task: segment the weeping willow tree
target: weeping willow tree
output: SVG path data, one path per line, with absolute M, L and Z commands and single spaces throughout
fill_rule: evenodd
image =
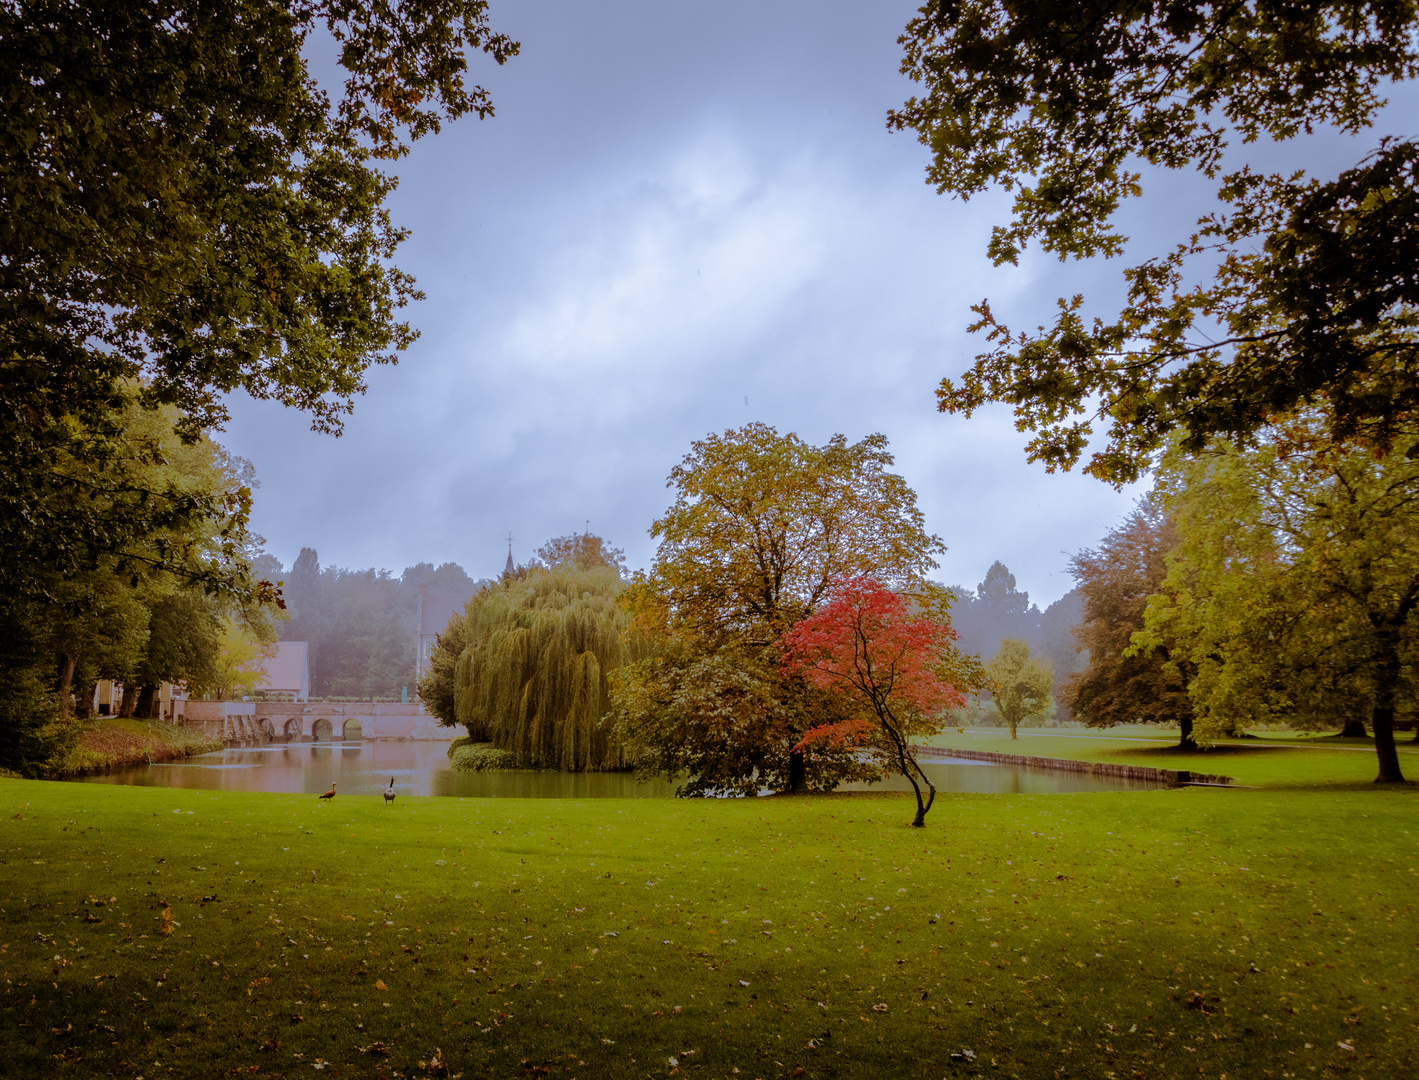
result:
M 639 659 L 637 646 L 626 639 L 628 617 L 616 604 L 622 581 L 614 568 L 579 569 L 568 564 L 535 570 L 522 580 L 509 579 L 472 597 L 463 616 L 464 646 L 454 667 L 454 716 L 475 741 L 488 741 L 514 755 L 519 765 L 575 771 L 620 769 L 628 764 L 621 744 L 599 724 L 608 707 L 608 674 L 623 663 Z

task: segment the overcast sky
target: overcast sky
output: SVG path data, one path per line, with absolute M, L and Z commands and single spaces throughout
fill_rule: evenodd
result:
M 994 409 L 969 421 L 936 413 L 934 390 L 943 375 L 959 375 L 982 345 L 965 332 L 971 304 L 989 296 L 998 314 L 1023 327 L 1050 320 L 1054 297 L 1080 290 L 1107 301 L 1119 267 L 1083 268 L 1027 256 L 1019 268 L 993 269 L 982 252 L 1004 202 L 987 196 L 965 204 L 937 195 L 923 182 L 928 153 L 909 135 L 887 133 L 884 114 L 910 93 L 895 41 L 916 6 L 911 2 L 746 2 L 494 0 L 493 23 L 522 41 L 523 52 L 504 67 L 474 67 L 495 98 L 497 117 L 450 124 L 399 163 L 393 218 L 413 231 L 398 260 L 428 294 L 408 315 L 423 335 L 397 366 L 374 371 L 342 438 L 313 434 L 301 413 L 240 400 L 221 442 L 254 463 L 260 481 L 254 525 L 288 568 L 302 546 L 316 547 L 324 565 L 399 570 L 418 561 L 456 561 L 477 578 L 502 569 L 509 532 L 519 562 L 548 538 L 589 528 L 626 550 L 631 567 L 648 566 L 655 551 L 648 527 L 670 504 L 664 478 L 699 436 L 759 420 L 813 442 L 884 432 L 928 522 L 949 548 L 937 577 L 973 587 L 998 557 L 1042 607 L 1069 590 L 1068 554 L 1097 542 L 1139 494 L 1028 464 L 1007 411 Z M 1190 220 L 1195 181 L 1173 177 L 1129 223 L 1136 238 Z

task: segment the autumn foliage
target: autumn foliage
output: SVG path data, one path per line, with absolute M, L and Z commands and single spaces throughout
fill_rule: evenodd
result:
M 785 675 L 781 669 L 783 633 L 820 609 L 835 581 L 865 574 L 913 597 L 930 592 L 926 577 L 943 545 L 927 531 L 915 494 L 893 467 L 885 436 L 876 433 L 850 445 L 841 434 L 818 447 L 758 422 L 698 440 L 669 476 L 675 502 L 651 528 L 660 545 L 649 573 L 635 576 L 620 597 L 637 635 L 651 644 L 650 656 L 617 670 L 610 724 L 633 753 L 638 772 L 682 778 L 681 795 L 751 795 L 763 790 L 828 791 L 842 783 L 879 777 L 882 767 L 849 749 L 820 742 L 812 755 L 796 748 L 808 730 L 828 718 L 847 719 L 837 696 Z
M 960 659 L 954 648 L 955 634 L 945 617 L 913 612 L 906 600 L 871 577 L 861 576 L 835 581 L 822 608 L 799 622 L 784 637 L 783 669 L 786 675 L 803 677 L 810 685 L 839 692 L 856 701 L 862 708 L 846 720 L 815 726 L 806 732 L 797 748 L 850 745 L 883 753 L 913 786 L 919 805 L 914 825 L 921 826 L 936 792 L 916 761 L 911 748 L 911 738 L 938 730 L 942 712 L 966 703 L 952 662 Z M 930 793 L 924 800 L 922 786 Z

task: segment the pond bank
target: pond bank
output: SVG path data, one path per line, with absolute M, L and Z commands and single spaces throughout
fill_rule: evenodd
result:
M 1043 770 L 1085 773 L 1160 783 L 1172 787 L 1193 785 L 1226 786 L 1234 782 L 1232 777 L 1221 775 L 1125 764 L 1081 761 L 1079 760 L 966 749 L 951 749 L 918 745 L 913 748 L 920 760 L 964 759 Z
M 145 763 L 83 777 L 88 783 L 321 794 L 337 783 L 342 803 L 347 796 L 380 798 L 393 777 L 396 795 L 471 798 L 660 798 L 673 796 L 677 783 L 660 777 L 640 783 L 632 772 L 563 773 L 553 770 L 491 768 L 469 771 L 453 768 L 445 745 L 419 741 L 347 741 L 255 744 L 165 763 Z M 923 762 L 937 790 L 989 794 L 1041 794 L 1133 790 L 1170 785 L 1112 775 L 1030 769 L 959 760 Z M 903 788 L 907 782 L 897 775 L 871 787 L 876 790 Z M 866 790 L 866 785 L 851 785 L 849 790 Z
M 66 754 L 45 772 L 47 779 L 63 779 L 141 764 L 174 761 L 222 749 L 222 741 L 195 729 L 161 722 L 133 719 L 102 718 L 92 721 L 75 721 L 85 726 Z

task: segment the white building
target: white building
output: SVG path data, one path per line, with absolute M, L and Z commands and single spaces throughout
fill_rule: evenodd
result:
M 274 655 L 263 662 L 263 675 L 253 689 L 267 695 L 290 694 L 293 701 L 301 702 L 309 699 L 309 686 L 308 641 L 284 641 L 276 644 Z
M 419 591 L 418 608 L 416 622 L 416 684 L 429 665 L 430 656 L 439 635 L 446 629 L 453 614 L 461 614 L 476 590 L 453 592 L 430 592 L 421 587 Z

